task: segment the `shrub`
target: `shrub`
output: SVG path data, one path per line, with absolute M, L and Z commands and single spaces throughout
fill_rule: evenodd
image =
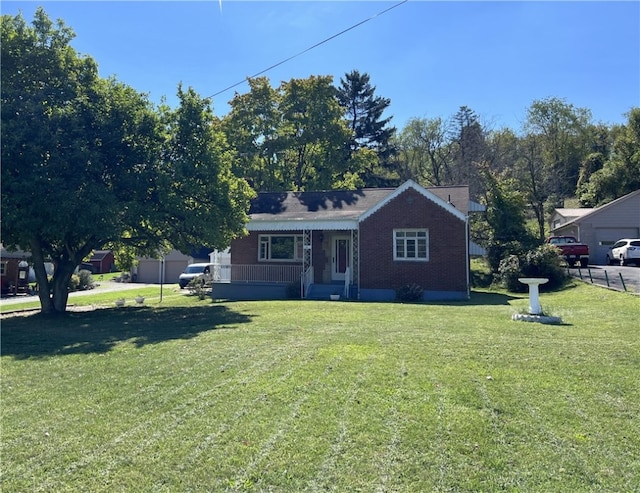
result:
M 207 289 L 207 285 L 204 279 L 200 276 L 195 278 L 194 278 L 188 283 L 186 287 L 189 291 L 191 295 L 195 295 L 201 300 L 205 299 L 209 293 Z
M 414 283 L 412 284 L 404 285 L 396 290 L 396 300 L 402 302 L 411 302 L 422 301 L 423 297 L 424 289 L 419 285 Z
M 520 256 L 526 252 L 526 246 L 518 241 L 504 241 L 500 242 L 493 240 L 495 241 L 490 241 L 486 247 L 487 255 L 487 262 L 491 272 L 494 273 L 499 273 L 499 266 L 503 259 L 513 255 Z
M 300 282 L 295 281 L 290 283 L 286 286 L 286 297 L 289 299 L 300 299 L 301 297 L 301 287 Z
M 471 282 L 471 286 L 476 288 L 489 287 L 493 282 L 493 275 L 490 269 L 487 261 L 480 259 L 472 259 L 470 265 Z
M 527 277 L 543 277 L 549 279 L 548 283 L 544 285 L 544 289 L 550 290 L 562 287 L 568 281 L 568 276 L 563 265 L 563 258 L 559 255 L 556 246 L 545 244 L 527 253 L 525 267 L 522 273 Z
M 550 280 L 545 284 L 541 285 L 540 290 L 549 290 L 556 289 L 564 285 L 567 279 L 567 275 L 562 265 L 562 258 L 558 256 L 556 248 L 551 245 L 545 244 L 534 249 L 521 256 L 511 255 L 503 259 L 500 263 L 498 275 L 501 283 L 506 289 L 512 292 L 526 292 L 528 287 L 524 284 L 519 282 L 517 278 L 526 277 L 538 277 L 547 278 Z
M 87 290 L 93 288 L 94 284 L 92 273 L 88 270 L 83 269 L 78 272 L 78 284 L 77 289 L 82 290 Z
M 68 286 L 68 290 L 70 291 L 74 291 L 78 290 L 78 287 L 80 283 L 80 279 L 78 274 L 73 274 L 69 280 Z

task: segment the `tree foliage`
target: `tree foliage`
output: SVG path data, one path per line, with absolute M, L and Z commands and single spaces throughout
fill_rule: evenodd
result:
M 339 102 L 344 109 L 347 123 L 352 132 L 351 148 L 354 153 L 363 148 L 374 151 L 377 158 L 371 167 L 365 169 L 363 179 L 367 187 L 388 185 L 395 177 L 393 158 L 396 152 L 393 141 L 396 130 L 390 123 L 393 117 L 383 118 L 383 113 L 387 110 L 391 103 L 390 99 L 375 95 L 375 86 L 371 85 L 369 74 L 362 74 L 357 70 L 353 70 L 340 79 L 340 84 L 337 90 L 337 97 Z
M 581 162 L 588 150 L 588 129 L 591 124 L 591 112 L 585 108 L 578 108 L 560 98 L 554 97 L 541 100 L 535 100 L 528 110 L 525 125 L 525 131 L 527 135 L 536 138 L 539 143 L 539 157 L 541 164 L 544 168 L 545 183 L 541 183 L 539 188 L 546 196 L 553 195 L 563 198 L 574 196 L 579 176 Z
M 470 108 L 463 105 L 454 116 L 450 127 L 451 143 L 451 160 L 449 181 L 453 184 L 463 184 L 469 186 L 471 196 L 477 196 L 484 188 L 482 181 L 482 175 L 479 168 L 482 163 L 486 162 L 486 132 L 480 122 L 478 115 Z
M 600 154 L 592 157 L 597 163 L 590 163 L 593 170 L 583 182 L 579 188 L 581 202 L 585 205 L 593 207 L 606 203 L 636 190 L 640 189 L 640 108 L 633 108 L 628 115 L 628 123 L 613 130 L 614 140 L 611 152 L 607 160 Z
M 312 76 L 306 79 L 292 79 L 273 89 L 266 77 L 249 80 L 250 90 L 247 94 L 236 94 L 230 102 L 231 110 L 224 120 L 224 127 L 231 146 L 240 156 L 236 173 L 247 178 L 257 190 L 309 190 L 345 186 L 354 187 L 360 184 L 359 177 L 363 159 L 350 159 L 348 146 L 351 140 L 351 134 L 342 116 L 343 112 L 338 102 L 331 76 Z M 351 181 L 344 179 L 352 175 Z
M 2 123 L 2 237 L 5 245 L 31 251 L 43 312 L 63 312 L 66 308 L 69 279 L 80 262 L 93 250 L 109 244 L 127 244 L 140 253 L 150 253 L 168 243 L 178 248 L 196 244 L 222 248 L 235 235 L 242 233 L 251 191 L 243 181 L 235 179 L 230 172 L 230 156 L 224 152 L 224 137 L 216 127 L 206 101 L 198 99 L 192 91 L 180 92 L 181 106 L 177 111 L 156 111 L 144 96 L 114 79 L 100 79 L 96 63 L 89 57 L 79 55 L 69 44 L 75 35 L 61 20 L 54 24 L 40 7 L 30 27 L 20 15 L 2 17 Z M 44 268 L 44 260 L 54 262 L 55 272 L 50 283 Z
M 509 255 L 520 255 L 532 247 L 535 243 L 526 225 L 525 206 L 525 199 L 522 193 L 518 192 L 512 180 L 500 176 L 485 168 L 483 172 L 485 181 L 488 185 L 484 200 L 486 208 L 483 222 L 476 225 L 475 234 L 481 238 L 483 244 L 487 250 L 488 263 L 492 272 L 497 273 L 501 260 Z
M 398 153 L 401 160 L 400 175 L 404 180 L 411 179 L 423 184 L 433 186 L 440 186 L 450 182 L 450 167 L 452 150 L 447 137 L 447 128 L 442 118 L 411 118 L 397 138 Z

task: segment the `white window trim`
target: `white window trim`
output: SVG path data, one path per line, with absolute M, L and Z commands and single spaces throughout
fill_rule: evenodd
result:
M 402 229 L 393 229 L 393 257 L 394 261 L 405 262 L 429 262 L 429 233 L 428 229 L 424 228 L 404 228 Z M 418 232 L 425 233 L 425 243 L 426 241 L 425 250 L 426 257 L 414 257 L 398 256 L 398 252 L 396 247 L 398 238 L 398 233 L 405 233 L 407 232 Z M 416 252 L 418 251 L 417 246 L 417 238 L 416 241 Z M 406 247 L 406 239 L 405 242 L 405 254 L 407 250 Z
M 303 242 L 303 236 L 298 234 L 261 234 L 258 238 L 258 262 L 282 262 L 295 263 L 302 262 L 303 258 L 302 250 Z M 294 247 L 293 258 L 287 259 L 275 259 L 271 258 L 271 254 L 272 250 L 271 245 L 271 237 L 294 237 Z M 270 257 L 264 258 L 261 256 L 262 252 L 262 242 L 268 238 L 269 245 L 268 252 Z

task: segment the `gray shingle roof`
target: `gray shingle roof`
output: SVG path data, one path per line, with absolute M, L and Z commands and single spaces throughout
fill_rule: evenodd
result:
M 370 188 L 350 191 L 281 192 L 261 192 L 252 202 L 249 213 L 252 220 L 300 220 L 339 219 L 356 219 L 394 192 L 396 188 Z M 469 202 L 468 187 L 464 186 L 454 187 L 430 187 L 426 189 L 442 200 L 450 203 L 461 212 L 466 215 L 468 211 Z
M 265 220 L 269 219 L 290 220 L 298 219 L 311 220 L 331 218 L 348 219 L 355 219 L 393 192 L 394 188 L 385 189 L 366 189 L 351 191 L 286 192 L 266 192 L 259 193 L 257 198 L 252 203 L 249 213 L 253 220 Z

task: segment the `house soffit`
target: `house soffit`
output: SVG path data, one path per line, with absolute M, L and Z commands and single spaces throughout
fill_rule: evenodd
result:
M 353 230 L 358 228 L 358 222 L 354 219 L 345 219 L 343 220 L 253 220 L 248 223 L 246 227 L 248 231 L 293 231 L 316 230 Z

